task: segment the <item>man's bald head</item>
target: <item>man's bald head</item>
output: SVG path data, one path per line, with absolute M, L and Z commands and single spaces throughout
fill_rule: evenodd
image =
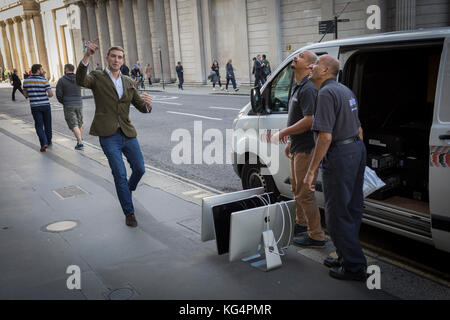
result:
M 339 61 L 335 58 L 327 54 L 326 54 L 319 57 L 319 63 L 323 63 L 321 64 L 326 68 L 328 68 L 328 71 L 332 76 L 337 77 L 337 76 L 339 72 L 340 65 Z
M 326 80 L 331 78 L 336 79 L 339 72 L 340 66 L 339 61 L 333 57 L 327 54 L 320 56 L 316 63 L 312 66 L 311 70 L 310 80 L 314 83 L 317 88 L 320 88 L 321 84 Z
M 313 52 L 308 50 L 304 50 L 302 53 L 304 54 L 306 60 L 310 63 L 314 63 L 316 62 L 318 58 L 316 54 Z

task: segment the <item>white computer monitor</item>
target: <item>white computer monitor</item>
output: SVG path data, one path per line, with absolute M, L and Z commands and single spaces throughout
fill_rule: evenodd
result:
M 256 255 L 261 252 L 262 234 L 268 228 L 272 230 L 276 241 L 278 241 L 278 249 L 289 246 L 293 242 L 293 237 L 296 211 L 295 206 L 295 199 L 290 201 L 282 202 L 252 209 L 235 212 L 231 214 L 231 220 L 229 250 L 229 260 L 230 262 Z
M 248 198 L 255 195 L 264 193 L 264 187 L 260 187 L 258 188 L 250 189 L 229 193 L 207 197 L 202 199 L 202 212 L 201 235 L 201 240 L 204 241 L 215 240 L 215 231 L 212 213 L 212 208 L 215 206 L 231 202 Z

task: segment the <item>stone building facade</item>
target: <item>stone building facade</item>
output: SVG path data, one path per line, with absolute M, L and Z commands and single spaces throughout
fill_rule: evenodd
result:
M 351 21 L 339 23 L 339 38 L 371 33 L 422 28 L 445 27 L 450 25 L 450 4 L 447 0 L 229 0 L 11 0 L 0 0 L 0 67 L 10 70 L 14 67 L 22 73 L 34 63 L 40 62 L 48 72 L 48 76 L 52 81 L 62 76 L 64 63 L 78 64 L 83 55 L 83 41 L 99 38 L 100 53 L 93 57 L 92 64 L 105 66 L 104 55 L 110 46 L 119 45 L 125 48 L 127 65 L 131 66 L 138 60 L 143 67 L 148 63 L 153 66 L 153 78 L 171 82 L 176 78 L 175 67 L 177 60 L 183 63 L 185 81 L 192 83 L 205 83 L 213 60 L 218 59 L 223 79 L 227 60 L 232 59 L 237 80 L 241 83 L 251 83 L 252 58 L 258 54 L 266 54 L 273 68 L 296 49 L 319 40 L 318 23 L 322 20 L 330 20 L 345 8 L 340 17 Z M 381 30 L 369 30 L 365 24 L 370 15 L 366 11 L 370 5 L 377 5 L 381 11 Z M 332 39 L 334 34 L 328 34 L 324 40 Z

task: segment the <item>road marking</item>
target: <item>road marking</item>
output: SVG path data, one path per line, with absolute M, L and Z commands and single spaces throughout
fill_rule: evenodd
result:
M 208 193 L 201 193 L 203 194 L 195 195 L 194 198 L 202 198 L 212 196 L 212 194 Z
M 198 189 L 197 190 L 193 190 L 184 192 L 182 192 L 182 194 L 187 195 L 189 195 L 201 192 L 203 190 Z
M 181 103 L 169 102 L 156 100 L 152 100 L 153 103 L 169 104 L 174 105 L 182 105 Z
M 213 120 L 223 121 L 222 120 L 224 119 L 216 118 L 209 117 L 198 115 L 186 113 L 176 112 L 170 111 L 166 111 L 167 113 L 183 115 L 202 118 Z
M 235 108 L 219 107 L 212 106 L 208 108 L 215 109 L 219 109 L 228 110 L 239 111 L 242 109 Z

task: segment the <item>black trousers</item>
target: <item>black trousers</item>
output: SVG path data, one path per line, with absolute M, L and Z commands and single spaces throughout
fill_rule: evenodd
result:
M 15 101 L 15 96 L 16 90 L 19 90 L 22 94 L 23 95 L 24 95 L 23 91 L 20 85 L 16 86 L 13 87 L 12 96 L 12 100 Z
M 356 272 L 367 266 L 367 262 L 362 250 L 359 238 L 360 227 L 362 220 L 363 203 L 364 201 L 363 191 L 364 173 L 366 161 L 366 150 L 363 142 L 359 139 L 355 142 L 343 145 L 330 147 L 322 163 L 323 188 L 325 203 L 325 215 L 327 227 L 333 242 L 337 250 L 337 255 L 342 262 L 345 269 L 352 272 Z
M 264 78 L 262 77 L 264 76 L 259 75 L 257 76 L 255 76 L 255 78 L 254 87 L 258 87 L 257 86 L 261 88 L 262 86 L 265 82 Z

